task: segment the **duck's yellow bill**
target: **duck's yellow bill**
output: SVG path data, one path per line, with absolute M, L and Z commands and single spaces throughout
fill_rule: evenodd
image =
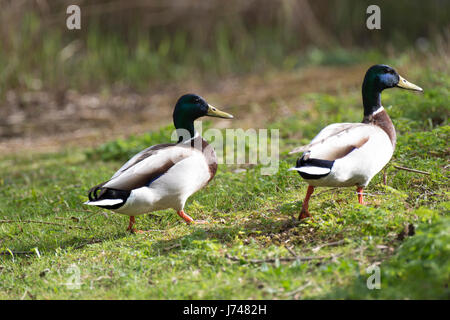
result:
M 208 116 L 224 118 L 229 119 L 235 118 L 231 114 L 221 111 L 215 107 L 211 105 L 208 104 L 208 109 L 207 114 Z
M 422 88 L 412 83 L 411 83 L 405 79 L 403 77 L 399 76 L 400 79 L 397 85 L 398 87 L 410 90 L 422 92 L 424 91 Z

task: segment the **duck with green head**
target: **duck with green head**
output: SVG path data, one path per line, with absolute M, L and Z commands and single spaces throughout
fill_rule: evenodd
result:
M 89 200 L 85 204 L 104 208 L 130 216 L 129 226 L 127 230 L 134 231 L 135 216 L 158 210 L 173 208 L 188 223 L 195 223 L 193 219 L 184 213 L 184 206 L 188 197 L 208 184 L 215 174 L 217 169 L 217 159 L 214 149 L 194 130 L 194 120 L 204 116 L 209 116 L 230 119 L 234 117 L 210 105 L 200 96 L 193 94 L 186 94 L 181 97 L 176 104 L 173 115 L 173 121 L 179 138 L 177 143 L 160 144 L 152 146 L 135 155 L 127 162 L 107 181 L 95 186 L 88 191 Z
M 289 170 L 296 170 L 309 185 L 303 204 L 299 219 L 310 217 L 309 208 L 309 199 L 315 188 L 320 186 L 331 187 L 344 187 L 357 186 L 358 202 L 364 205 L 363 196 L 363 188 L 367 186 L 372 178 L 377 173 L 388 163 L 392 156 L 396 145 L 396 132 L 391 120 L 381 104 L 381 94 L 383 90 L 396 87 L 416 91 L 423 92 L 423 89 L 409 82 L 403 78 L 391 67 L 382 64 L 370 67 L 366 73 L 362 87 L 364 114 L 362 123 L 335 123 L 324 128 L 319 133 L 308 145 L 296 148 L 291 153 L 303 152 L 303 156 L 298 159 L 295 167 Z

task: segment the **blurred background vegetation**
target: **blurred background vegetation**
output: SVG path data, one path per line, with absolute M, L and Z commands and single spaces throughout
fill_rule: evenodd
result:
M 182 0 L 102 0 L 94 1 L 0 0 L 0 97 L 9 89 L 40 90 L 65 90 L 69 88 L 90 92 L 113 85 L 140 91 L 147 89 L 152 83 L 191 79 L 201 79 L 252 72 L 257 73 L 273 69 L 287 70 L 307 65 L 328 64 L 349 64 L 385 55 L 412 50 L 418 54 L 447 52 L 449 35 L 450 1 L 444 0 L 412 1 L 408 0 L 376 1 L 381 9 L 381 30 L 368 31 L 366 27 L 366 8 L 375 1 L 363 0 L 334 0 L 330 1 L 286 0 L 212 0 L 204 1 Z M 66 6 L 77 3 L 81 8 L 81 30 L 66 29 Z

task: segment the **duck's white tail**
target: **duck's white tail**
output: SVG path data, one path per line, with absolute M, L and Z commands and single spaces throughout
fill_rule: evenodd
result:
M 327 168 L 315 166 L 304 166 L 302 167 L 294 167 L 287 170 L 290 171 L 296 171 L 305 173 L 311 175 L 323 175 L 327 174 L 332 170 L 329 168 Z
M 123 203 L 123 200 L 121 199 L 101 199 L 103 200 L 93 201 L 88 201 L 83 204 L 89 205 L 98 206 L 112 206 L 118 204 Z

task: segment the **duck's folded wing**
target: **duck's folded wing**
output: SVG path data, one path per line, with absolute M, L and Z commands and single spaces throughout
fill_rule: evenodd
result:
M 147 148 L 143 150 L 136 154 L 124 164 L 121 168 L 117 170 L 113 176 L 112 175 L 111 180 L 118 176 L 124 171 L 133 165 L 141 161 L 146 158 L 151 156 L 160 150 L 171 146 L 175 146 L 175 144 L 159 144 Z
M 343 123 L 339 124 L 334 124 L 326 127 L 312 140 L 310 144 L 296 148 L 289 153 L 308 152 L 308 158 L 327 160 L 335 160 L 343 157 L 356 148 L 359 148 L 369 140 L 371 134 L 377 132 L 377 129 L 372 125 L 356 123 Z
M 190 147 L 181 145 L 160 145 L 155 148 L 149 148 L 138 154 L 128 161 L 122 168 L 117 171 L 109 181 L 102 185 L 103 188 L 109 188 L 121 190 L 130 190 L 150 185 L 155 180 L 165 173 L 174 165 L 178 162 L 192 155 L 193 152 L 199 152 Z

